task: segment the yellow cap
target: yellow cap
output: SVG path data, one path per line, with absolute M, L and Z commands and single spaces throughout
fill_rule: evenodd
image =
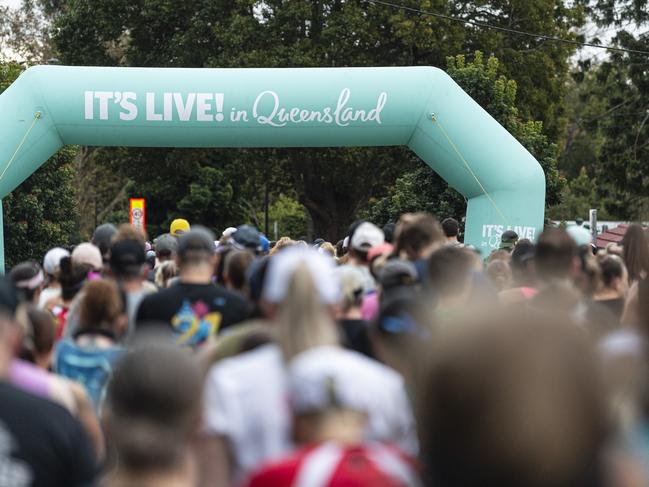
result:
M 170 226 L 170 234 L 172 235 L 179 236 L 189 231 L 190 229 L 190 225 L 188 221 L 184 219 L 174 219 Z

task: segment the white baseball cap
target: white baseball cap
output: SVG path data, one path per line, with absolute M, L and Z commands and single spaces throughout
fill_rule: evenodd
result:
M 271 258 L 265 279 L 262 297 L 270 303 L 279 303 L 285 299 L 291 279 L 297 268 L 303 262 L 310 273 L 317 291 L 322 302 L 328 304 L 334 304 L 339 302 L 341 298 L 341 291 L 339 282 L 335 275 L 335 264 L 333 258 L 308 247 L 297 245 L 282 250 Z
M 45 254 L 43 262 L 43 269 L 47 274 L 54 275 L 57 269 L 60 265 L 60 262 L 63 257 L 69 257 L 70 255 L 69 251 L 60 247 L 56 247 L 51 249 Z
M 385 237 L 383 231 L 373 224 L 369 222 L 364 222 L 356 228 L 351 239 L 351 247 L 356 250 L 365 251 L 373 247 L 383 244 L 385 241 Z
M 367 365 L 357 355 L 338 347 L 325 346 L 311 349 L 296 356 L 289 364 L 288 375 L 289 394 L 292 410 L 297 413 L 315 413 L 325 411 L 331 408 L 340 408 L 363 412 L 368 412 L 371 399 L 362 381 L 374 379 L 373 370 L 369 371 Z
M 98 247 L 88 242 L 86 242 L 78 245 L 72 252 L 72 260 L 77 263 L 90 265 L 95 270 L 101 270 L 103 266 L 103 261 L 101 253 Z

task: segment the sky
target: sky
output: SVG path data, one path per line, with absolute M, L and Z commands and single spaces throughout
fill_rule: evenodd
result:
M 0 5 L 3 6 L 18 7 L 21 5 L 22 1 L 23 0 L 0 0 Z

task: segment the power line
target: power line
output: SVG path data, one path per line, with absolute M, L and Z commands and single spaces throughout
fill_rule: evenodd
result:
M 649 55 L 649 51 L 630 49 L 578 41 L 542 34 L 537 34 L 519 30 L 502 27 L 482 22 L 469 20 L 434 12 L 426 11 L 410 7 L 381 0 L 366 0 L 370 3 L 377 5 L 381 5 L 400 10 L 407 11 L 433 17 L 484 28 L 492 29 L 512 34 L 530 37 L 537 39 L 564 43 L 572 45 L 602 49 L 613 51 Z

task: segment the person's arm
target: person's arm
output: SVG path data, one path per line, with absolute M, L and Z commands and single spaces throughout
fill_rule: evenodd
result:
M 105 444 L 102 429 L 91 402 L 86 391 L 82 385 L 76 382 L 69 380 L 68 384 L 73 395 L 77 406 L 76 417 L 84 427 L 93 446 L 98 463 L 102 462 L 105 456 Z
M 193 446 L 196 460 L 197 459 L 198 487 L 229 487 L 232 482 L 232 475 L 230 467 L 230 450 L 228 441 L 225 437 L 215 435 L 201 434 L 195 441 Z

